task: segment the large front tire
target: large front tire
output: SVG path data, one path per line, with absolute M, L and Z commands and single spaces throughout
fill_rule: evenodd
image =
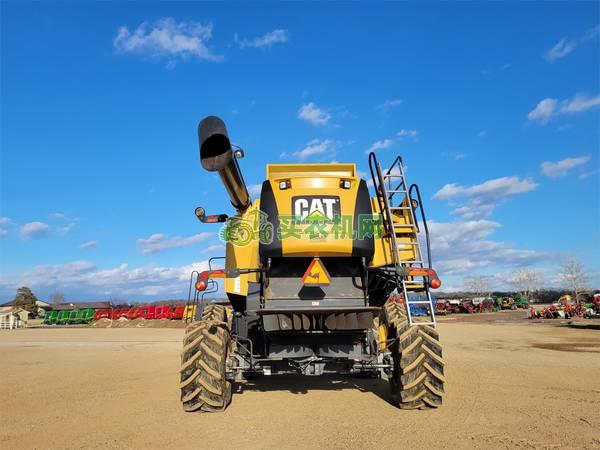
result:
M 437 332 L 433 327 L 425 325 L 409 325 L 405 304 L 394 302 L 387 302 L 384 307 L 382 318 L 385 322 L 388 329 L 388 339 L 393 340 L 389 348 L 392 354 L 393 364 L 393 369 L 389 379 L 393 403 L 401 409 L 422 409 L 430 407 L 435 408 L 441 406 L 444 393 L 444 363 L 442 357 L 442 350 Z
M 225 323 L 218 320 L 202 320 L 189 325 L 186 329 L 184 338 L 180 372 L 181 378 L 180 386 L 183 409 L 188 412 L 198 411 L 203 412 L 216 412 L 225 410 L 231 400 L 231 384 L 226 378 L 226 367 L 230 342 L 230 335 Z

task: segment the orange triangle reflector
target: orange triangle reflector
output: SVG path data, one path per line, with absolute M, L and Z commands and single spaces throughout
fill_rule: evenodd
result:
M 331 280 L 329 274 L 320 258 L 314 258 L 302 278 L 302 281 L 305 286 L 325 286 L 329 285 Z

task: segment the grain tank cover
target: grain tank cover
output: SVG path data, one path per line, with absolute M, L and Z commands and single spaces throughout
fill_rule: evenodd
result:
M 355 164 L 343 163 L 337 163 L 333 164 L 267 164 L 267 179 L 293 178 L 300 177 L 316 177 L 320 176 L 327 177 L 354 178 L 356 175 L 356 168 Z

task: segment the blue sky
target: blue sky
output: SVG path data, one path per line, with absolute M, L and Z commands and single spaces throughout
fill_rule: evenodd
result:
M 240 164 L 250 185 L 261 183 L 267 162 L 354 162 L 367 173 L 367 149 L 375 148 L 383 164 L 401 153 L 408 167 L 409 182 L 419 182 L 432 229 L 434 261 L 447 288 L 459 289 L 470 274 L 494 275 L 496 287 L 503 287 L 513 272 L 524 267 L 539 270 L 546 285 L 558 285 L 558 262 L 573 256 L 585 265 L 592 285 L 600 288 L 599 59 L 599 7 L 597 2 L 507 3 L 503 2 L 346 4 L 288 3 L 39 3 L 1 3 L 0 296 L 10 299 L 18 285 L 27 284 L 43 299 L 58 289 L 70 300 L 115 297 L 128 299 L 179 298 L 187 291 L 188 271 L 223 251 L 216 236 L 219 227 L 198 224 L 192 212 L 198 204 L 215 213 L 232 213 L 220 181 L 199 167 L 196 127 L 203 115 L 216 114 L 226 121 L 232 141 L 244 148 L 247 156 Z

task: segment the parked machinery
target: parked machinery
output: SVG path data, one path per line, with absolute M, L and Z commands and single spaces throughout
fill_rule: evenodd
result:
M 418 187 L 406 183 L 402 158 L 397 157 L 388 170 L 382 170 L 373 152 L 368 156 L 375 197 L 370 197 L 367 182 L 358 175 L 354 164 L 268 164 L 259 199 L 251 200 L 237 161 L 244 153 L 231 145 L 225 125 L 218 117 L 210 116 L 201 121 L 198 128 L 201 165 L 206 171 L 218 173 L 237 214 L 231 218 L 225 214 L 207 215 L 202 207 L 195 210 L 200 222 L 226 224 L 220 235 L 227 241 L 225 267 L 201 272 L 193 281 L 197 291 L 202 292 L 214 281 L 222 282 L 232 308 L 231 314 L 224 305 L 210 304 L 203 309 L 201 318 L 187 326 L 183 343 L 180 390 L 183 407 L 185 411 L 222 411 L 231 401 L 232 382 L 248 376 L 293 373 L 311 375 L 347 373 L 387 377 L 394 404 L 402 408 L 439 407 L 444 391 L 444 366 L 430 290 L 442 285 L 431 265 L 428 231 Z M 421 231 L 427 243 L 426 251 L 421 247 L 418 237 Z

